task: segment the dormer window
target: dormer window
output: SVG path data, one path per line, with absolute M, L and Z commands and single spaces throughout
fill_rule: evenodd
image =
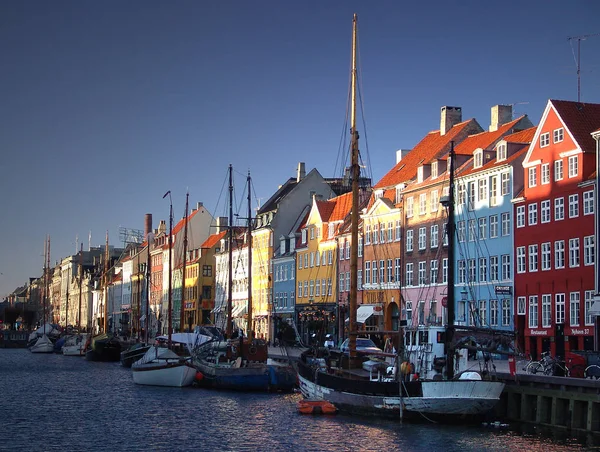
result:
M 419 166 L 421 167 L 418 167 L 417 182 L 419 183 L 423 182 L 423 166 Z
M 307 240 L 307 231 L 306 229 L 302 229 L 301 235 L 302 234 L 301 240 L 302 244 L 306 244 Z
M 401 201 L 402 197 L 402 189 L 397 187 L 395 191 L 395 202 L 398 203 Z
M 479 150 L 475 152 L 474 157 L 474 168 L 481 168 L 483 164 L 483 151 L 481 150 Z
M 438 163 L 437 161 L 433 161 L 431 165 L 431 175 L 432 179 L 437 178 L 438 176 Z
M 506 143 L 503 143 L 498 145 L 497 150 L 497 161 L 502 161 L 506 160 L 507 156 L 507 147 Z
M 286 242 L 285 238 L 281 238 L 280 241 L 280 254 L 283 255 L 286 253 Z

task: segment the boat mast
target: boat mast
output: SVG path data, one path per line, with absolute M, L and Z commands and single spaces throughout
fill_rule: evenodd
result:
M 234 231 L 233 224 L 233 185 L 232 166 L 230 163 L 229 168 L 229 222 L 228 251 L 228 277 L 227 314 L 227 321 L 226 332 L 227 338 L 231 338 L 232 332 L 232 294 L 233 274 L 232 276 L 233 265 L 232 261 L 233 257 L 233 235 Z
M 168 246 L 169 251 L 168 274 L 168 348 L 171 349 L 172 339 L 172 240 L 173 218 L 173 212 L 172 203 L 170 197 L 169 229 Z M 166 193 L 170 195 L 170 191 Z
M 248 315 L 247 324 L 247 336 L 251 342 L 253 338 L 252 300 L 252 221 L 251 198 L 251 181 L 250 172 L 248 171 L 247 181 L 248 197 L 248 217 L 247 221 L 248 247 L 248 296 L 247 317 Z
M 109 242 L 108 229 L 106 233 L 105 250 L 105 258 L 104 281 L 104 313 L 103 330 L 104 334 L 108 334 L 108 286 L 108 282 L 109 260 L 110 256 L 109 251 Z
M 69 296 L 70 276 L 70 266 L 69 264 L 69 268 L 67 271 L 67 275 L 66 296 L 66 304 L 65 309 L 66 313 L 65 318 L 65 331 L 67 331 L 68 325 L 68 316 L 69 310 L 68 312 L 69 306 Z
M 46 334 L 46 327 L 45 329 L 46 321 L 46 302 L 48 290 L 48 268 L 49 266 L 48 261 L 50 241 L 49 240 L 49 236 L 46 236 L 44 247 L 44 257 L 43 274 L 44 278 L 43 295 L 43 334 Z
M 186 265 L 187 251 L 188 239 L 187 232 L 188 211 L 188 207 L 189 193 L 186 193 L 186 199 L 184 221 L 184 228 L 183 251 L 183 257 L 182 280 L 182 291 L 180 313 L 180 332 L 184 331 L 185 317 L 185 313 L 184 309 L 185 303 L 185 299 Z
M 454 292 L 455 286 L 454 280 L 455 276 L 454 271 L 454 263 L 455 211 L 454 199 L 455 195 L 455 187 L 454 172 L 455 164 L 454 141 L 451 141 L 451 147 L 449 155 L 449 193 L 448 216 L 446 231 L 448 239 L 448 277 L 447 302 L 448 318 L 447 322 L 445 347 L 446 351 L 446 373 L 449 380 L 454 377 L 454 351 L 451 347 L 453 342 L 455 317 L 455 296 Z
M 81 320 L 82 298 L 82 289 L 83 267 L 82 263 L 83 257 L 83 242 L 80 246 L 79 259 L 79 269 L 78 267 L 79 275 L 79 285 L 78 316 L 77 325 L 78 333 L 81 334 Z
M 349 349 L 351 358 L 356 356 L 356 321 L 357 299 L 357 272 L 358 250 L 358 186 L 360 174 L 360 170 L 358 158 L 358 133 L 356 129 L 356 84 L 357 80 L 356 57 L 357 23 L 357 14 L 355 13 L 353 19 L 352 50 L 351 97 L 351 159 L 352 183 L 351 235 L 350 272 L 351 277 L 350 286 L 349 309 Z
M 150 287 L 150 258 L 151 260 L 150 251 L 150 241 L 153 236 L 152 232 L 149 232 L 146 238 L 147 242 L 147 253 L 146 276 L 145 274 L 146 282 L 146 296 L 145 319 L 145 344 L 148 345 L 150 320 L 149 317 L 149 311 L 150 293 L 149 295 Z

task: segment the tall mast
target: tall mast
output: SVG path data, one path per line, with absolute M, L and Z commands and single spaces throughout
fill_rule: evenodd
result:
M 147 259 L 145 280 L 146 286 L 146 295 L 145 318 L 145 339 L 144 337 L 145 344 L 148 344 L 149 336 L 149 328 L 150 324 L 149 313 L 150 291 L 150 258 L 151 260 L 150 251 L 150 242 L 153 236 L 151 231 L 147 236 Z
M 454 280 L 455 276 L 454 271 L 454 263 L 455 253 L 454 249 L 455 219 L 454 193 L 455 187 L 454 172 L 455 164 L 454 141 L 451 141 L 451 147 L 449 156 L 450 160 L 449 169 L 449 198 L 447 228 L 448 248 L 448 280 L 447 299 L 448 321 L 446 332 L 446 341 L 445 345 L 446 353 L 446 371 L 448 379 L 452 379 L 454 375 L 454 351 L 451 347 L 453 342 L 455 317 L 455 296 L 454 292 L 455 286 Z
M 104 312 L 103 331 L 106 335 L 108 332 L 108 286 L 108 281 L 109 261 L 110 257 L 109 250 L 109 240 L 108 229 L 106 233 L 105 248 L 104 283 Z
M 357 26 L 357 14 L 354 14 L 353 21 L 352 48 L 351 99 L 351 159 L 352 181 L 351 233 L 350 274 L 351 278 L 350 285 L 349 310 L 349 349 L 351 358 L 356 356 L 356 322 L 357 298 L 357 272 L 358 250 L 358 186 L 360 174 L 360 170 L 358 158 L 358 133 L 356 129 L 356 89 L 357 79 L 356 56 Z
M 248 217 L 247 221 L 248 247 L 248 300 L 247 313 L 248 317 L 247 322 L 247 336 L 251 341 L 253 338 L 252 300 L 252 220 L 251 197 L 251 181 L 250 172 L 248 171 L 247 181 L 248 197 Z
M 233 185 L 232 166 L 230 163 L 229 168 L 229 217 L 228 222 L 229 226 L 228 243 L 228 289 L 226 311 L 227 309 L 227 319 L 226 332 L 227 338 L 231 338 L 232 332 L 232 294 L 233 274 L 232 276 L 233 265 L 232 261 L 233 257 L 233 235 L 234 231 L 233 224 Z
M 67 330 L 68 324 L 69 303 L 69 296 L 70 276 L 70 264 L 67 270 L 67 277 L 66 292 L 65 321 L 65 331 Z
M 46 318 L 46 301 L 48 289 L 48 266 L 47 261 L 48 263 L 49 247 L 49 238 L 50 237 L 46 236 L 44 244 L 44 253 L 43 276 L 44 280 L 43 291 L 43 324 L 44 326 L 43 330 L 43 334 L 47 333 L 45 330 Z
M 169 227 L 168 247 L 169 251 L 168 274 L 168 346 L 170 350 L 172 341 L 172 240 L 173 218 L 173 213 L 172 202 L 170 202 Z M 169 193 L 170 196 L 170 190 Z
M 83 255 L 83 242 L 81 244 L 79 255 L 79 297 L 78 316 L 77 325 L 78 333 L 81 333 L 81 320 L 82 300 L 82 289 L 83 267 L 82 263 Z
M 182 280 L 182 294 L 181 298 L 180 319 L 180 331 L 183 331 L 185 322 L 184 308 L 185 304 L 185 296 L 186 268 L 187 250 L 188 240 L 187 231 L 188 211 L 188 207 L 189 193 L 186 193 L 185 215 L 184 218 L 184 228 L 183 251 L 183 257 Z

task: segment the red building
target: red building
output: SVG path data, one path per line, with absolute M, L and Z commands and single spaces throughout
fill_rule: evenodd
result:
M 569 350 L 594 350 L 595 317 L 590 313 L 595 291 L 595 272 L 594 179 L 596 168 L 596 148 L 591 133 L 600 126 L 600 105 L 553 100 L 549 100 L 524 161 L 524 190 L 514 201 L 514 272 L 516 303 L 516 316 L 515 323 L 520 344 L 524 351 L 538 357 L 542 351 L 550 351 L 553 356 L 564 356 Z

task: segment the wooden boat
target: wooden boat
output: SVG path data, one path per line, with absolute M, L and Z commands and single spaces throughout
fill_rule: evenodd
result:
M 66 339 L 62 347 L 62 354 L 65 356 L 85 356 L 85 343 L 86 345 L 88 334 L 75 334 L 77 335 L 72 335 Z
M 297 407 L 299 413 L 304 414 L 336 414 L 338 410 L 333 404 L 325 400 L 315 400 L 303 399 L 298 402 Z
M 127 368 L 131 368 L 132 364 L 137 361 L 140 360 L 151 347 L 151 346 L 144 343 L 138 343 L 134 344 L 126 350 L 122 351 L 120 355 L 120 361 L 122 366 Z
M 108 334 L 100 334 L 88 340 L 85 349 L 85 357 L 87 361 L 116 362 L 120 361 L 120 355 L 122 347 L 119 339 L 109 332 Z
M 43 326 L 31 334 L 29 338 L 29 350 L 33 353 L 54 353 L 54 343 L 49 337 L 54 334 L 60 335 L 60 332 L 53 325 L 46 323 L 46 310 L 47 298 L 49 291 L 49 280 L 50 258 L 50 237 L 47 237 L 45 244 L 44 262 L 43 277 L 44 275 L 43 298 Z

